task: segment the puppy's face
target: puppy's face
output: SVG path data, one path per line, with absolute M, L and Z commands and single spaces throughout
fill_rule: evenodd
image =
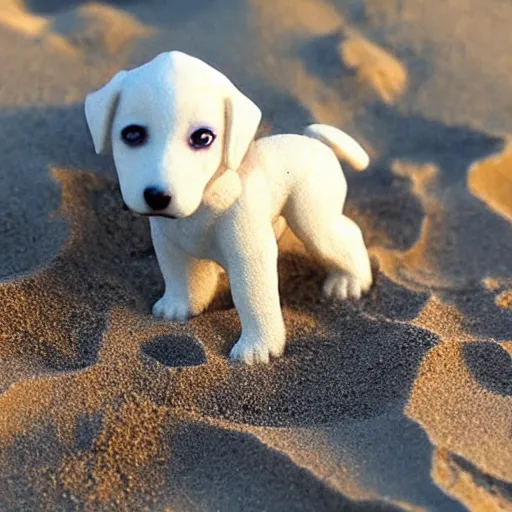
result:
M 142 67 L 126 72 L 121 72 L 103 89 L 88 96 L 86 103 L 87 120 L 98 152 L 110 141 L 124 201 L 130 209 L 140 214 L 182 218 L 192 215 L 200 206 L 205 189 L 217 171 L 223 166 L 236 169 L 243 158 L 258 126 L 261 115 L 259 109 L 236 89 L 225 77 L 202 61 L 178 52 L 172 52 L 161 55 Z
M 219 100 L 220 95 L 214 84 L 188 83 L 175 76 L 161 76 L 146 76 L 135 76 L 127 81 L 120 97 L 112 127 L 111 137 L 113 154 L 124 200 L 130 209 L 142 214 L 156 214 L 179 218 L 193 214 L 200 205 L 205 187 L 222 163 L 225 119 L 223 102 Z

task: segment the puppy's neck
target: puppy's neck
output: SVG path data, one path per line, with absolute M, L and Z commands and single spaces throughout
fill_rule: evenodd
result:
M 217 171 L 216 176 L 206 187 L 203 197 L 203 204 L 216 215 L 221 214 L 230 208 L 242 194 L 242 184 L 238 173 L 230 169 L 225 169 L 218 173 Z
M 239 199 L 242 194 L 243 190 L 242 180 L 241 176 L 247 168 L 253 165 L 253 161 L 255 142 L 253 141 L 249 146 L 244 158 L 241 163 L 239 169 L 235 170 L 228 168 L 222 163 L 206 187 L 203 196 L 203 204 L 217 216 L 227 210 Z

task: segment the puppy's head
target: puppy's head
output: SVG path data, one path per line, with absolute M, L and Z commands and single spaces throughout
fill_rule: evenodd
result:
M 85 102 L 85 113 L 96 151 L 101 154 L 111 146 L 124 201 L 131 210 L 141 214 L 182 218 L 192 215 L 201 204 L 206 187 L 219 170 L 226 169 L 237 171 L 257 130 L 261 117 L 260 109 L 236 88 L 224 75 L 200 60 L 177 51 L 162 54 L 143 66 L 129 71 L 120 71 L 101 89 L 88 95 Z

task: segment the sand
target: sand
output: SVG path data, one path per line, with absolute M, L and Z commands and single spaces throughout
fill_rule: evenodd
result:
M 502 0 L 210 0 L 143 0 L 92 2 L 73 0 L 3 0 L 0 19 L 0 511 L 43 510 L 261 511 L 304 510 L 512 511 L 512 125 L 510 84 L 512 3 Z M 281 294 L 289 340 L 285 356 L 263 368 L 232 366 L 226 357 L 241 328 L 224 282 L 210 311 L 185 324 L 153 320 L 149 310 L 163 289 L 146 222 L 123 209 L 111 157 L 96 157 L 83 116 L 83 96 L 106 82 L 117 70 L 142 64 L 163 50 L 184 50 L 217 65 L 260 105 L 265 115 L 260 133 L 301 132 L 307 123 L 317 121 L 341 126 L 368 147 L 373 163 L 365 174 L 345 169 L 349 187 L 347 213 L 362 226 L 376 272 L 376 285 L 361 302 L 338 303 L 321 299 L 322 272 L 289 234 L 283 241 L 279 266 Z

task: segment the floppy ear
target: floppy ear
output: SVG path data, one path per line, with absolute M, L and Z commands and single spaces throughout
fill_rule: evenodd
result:
M 261 111 L 256 104 L 238 90 L 233 84 L 229 84 L 225 100 L 225 109 L 226 117 L 224 152 L 224 162 L 227 168 L 236 171 L 239 167 L 248 150 L 250 144 L 254 138 L 261 119 Z
M 109 143 L 111 126 L 119 98 L 123 82 L 128 71 L 121 70 L 104 87 L 88 95 L 85 100 L 85 113 L 88 125 L 93 141 L 96 153 L 104 153 Z

